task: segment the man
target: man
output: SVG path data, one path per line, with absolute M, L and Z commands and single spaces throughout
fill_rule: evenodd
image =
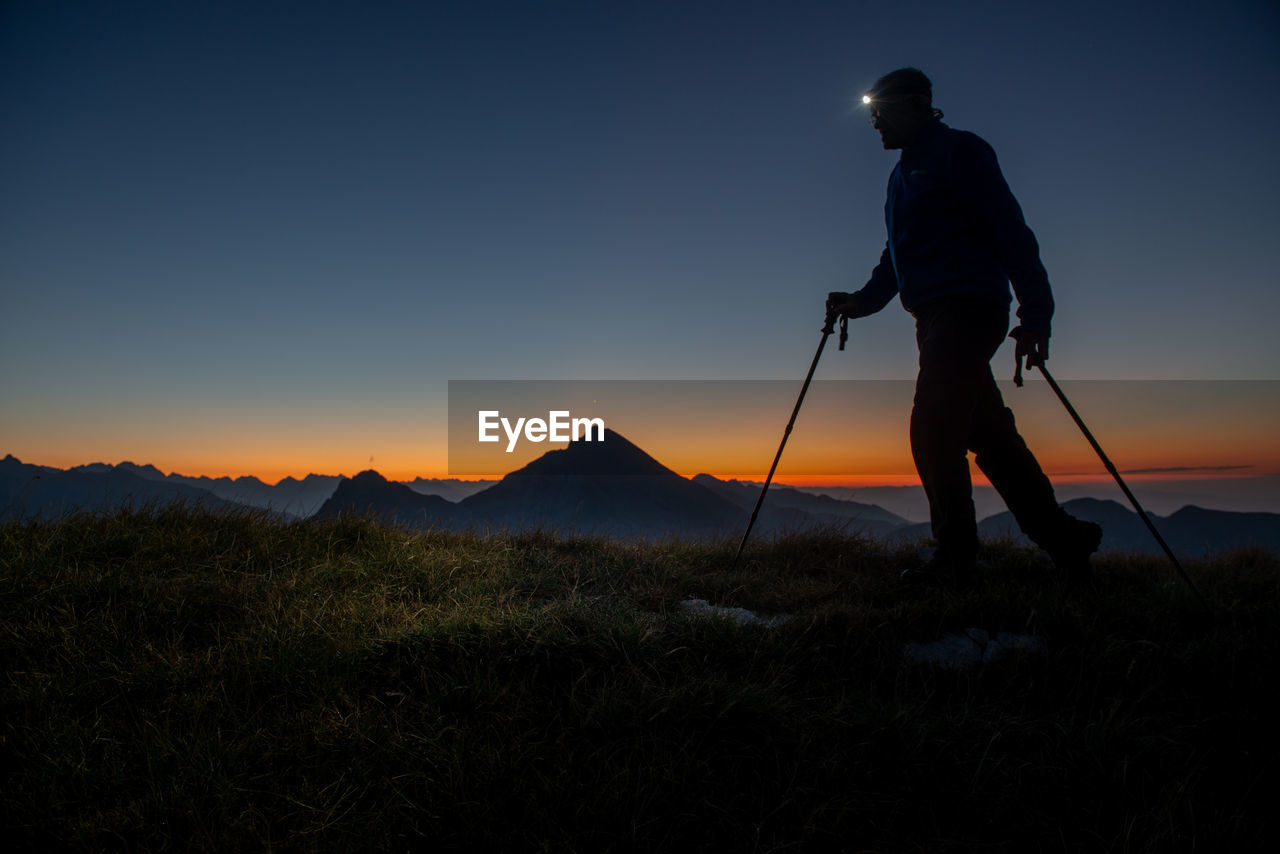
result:
M 1049 553 L 1059 571 L 1070 577 L 1088 573 L 1090 556 L 1100 544 L 1101 528 L 1068 515 L 1057 503 L 1051 484 L 1016 429 L 1013 413 L 1004 405 L 989 364 L 1007 334 L 1012 293 L 1019 299 L 1016 356 L 1034 366 L 1047 358 L 1054 302 L 1036 241 L 1002 175 L 993 149 L 977 135 L 949 128 L 933 108 L 931 81 L 919 69 L 903 68 L 882 77 L 864 99 L 885 149 L 901 149 L 900 160 L 890 176 L 885 213 L 889 240 L 867 284 L 855 293 L 831 293 L 827 312 L 858 319 L 881 310 L 896 294 L 915 319 L 920 364 L 909 430 L 913 456 L 929 502 L 936 553 L 925 566 L 904 572 L 903 580 L 931 583 L 963 583 L 972 574 L 979 549 L 967 452 L 974 451 L 976 463 L 1002 497 L 1025 534 Z

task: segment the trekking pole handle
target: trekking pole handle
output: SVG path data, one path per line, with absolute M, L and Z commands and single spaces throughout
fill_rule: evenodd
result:
M 846 314 L 839 317 L 839 325 L 840 329 L 839 334 L 838 349 L 843 351 L 848 338 L 848 322 L 849 318 Z M 828 312 L 825 319 L 825 323 L 822 331 L 824 335 L 829 335 L 835 332 L 835 325 L 837 317 L 837 313 L 833 312 Z

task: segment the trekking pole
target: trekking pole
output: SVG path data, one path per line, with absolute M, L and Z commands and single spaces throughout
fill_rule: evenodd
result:
M 827 313 L 821 339 L 784 432 L 782 439 L 765 482 L 753 510 L 746 530 L 740 543 L 731 566 L 731 571 L 736 567 L 745 545 L 753 528 L 784 449 L 828 338 L 834 332 L 835 314 Z M 838 349 L 844 350 L 848 335 L 847 330 L 848 316 L 840 318 L 840 333 Z
M 1150 532 L 1162 548 L 1166 556 L 1205 608 L 1211 611 L 1211 607 L 1195 583 L 1177 559 L 1170 547 L 1161 535 L 1119 473 L 1116 467 L 1108 457 L 1047 369 L 1041 361 L 1034 365 L 1042 374 L 1086 438 Z M 1017 358 L 1018 368 L 1015 374 L 1015 384 L 1022 386 L 1021 367 L 1021 358 Z

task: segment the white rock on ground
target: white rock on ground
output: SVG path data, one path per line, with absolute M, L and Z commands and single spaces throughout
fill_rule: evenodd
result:
M 790 617 L 786 615 L 771 617 L 762 617 L 747 609 L 739 607 L 715 606 L 702 599 L 687 599 L 679 603 L 682 610 L 685 614 L 695 617 L 710 617 L 727 619 L 740 625 L 756 625 L 768 628 L 774 628 L 786 622 Z
M 908 643 L 904 645 L 903 652 L 906 658 L 914 662 L 932 664 L 958 670 L 968 669 L 983 663 L 990 663 L 1015 650 L 1034 652 L 1043 652 L 1048 648 L 1045 639 L 1041 636 L 1012 633 L 998 633 L 992 637 L 985 629 L 967 628 L 963 632 L 945 636 L 936 641 L 925 643 Z

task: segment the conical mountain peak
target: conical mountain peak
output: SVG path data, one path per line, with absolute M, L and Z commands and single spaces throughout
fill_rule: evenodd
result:
M 589 441 L 585 439 L 571 442 L 566 448 L 548 452 L 517 471 L 511 473 L 506 477 L 578 475 L 652 475 L 676 474 L 612 429 L 604 429 L 602 441 Z

